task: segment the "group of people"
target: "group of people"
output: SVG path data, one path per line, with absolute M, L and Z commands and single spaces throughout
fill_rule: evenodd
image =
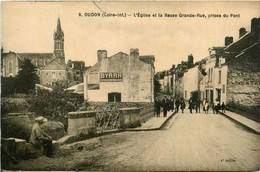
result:
M 214 103 L 212 105 L 213 114 L 216 114 L 214 113 L 218 114 L 221 109 L 223 114 L 224 113 L 225 113 L 226 106 L 224 102 L 223 101 L 221 105 L 218 99 L 216 99 Z M 209 107 L 208 101 L 205 99 L 204 98 L 203 105 L 203 110 L 206 112 L 204 113 L 208 113 Z
M 163 111 L 163 117 L 167 117 L 167 113 L 168 111 L 172 111 L 172 112 L 174 111 L 174 107 L 176 108 L 176 112 L 180 111 L 179 110 L 179 107 L 182 111 L 183 114 L 185 107 L 186 107 L 185 102 L 183 98 L 182 99 L 178 99 L 174 100 L 174 99 L 172 96 L 169 100 L 167 97 L 168 96 L 163 96 L 165 97 L 161 100 L 158 98 L 156 99 L 155 104 L 155 113 L 157 117 L 160 117 L 161 107 Z
M 185 110 L 186 106 L 185 102 L 183 98 L 178 99 L 174 99 L 172 96 L 169 100 L 166 95 L 161 101 L 159 98 L 156 98 L 155 105 L 155 113 L 157 117 L 160 117 L 161 107 L 163 111 L 163 117 L 166 117 L 168 111 L 174 111 L 174 107 L 177 114 L 179 111 L 180 108 L 183 114 L 184 112 L 184 108 Z M 195 113 L 200 113 L 201 100 L 199 99 L 194 99 L 191 97 L 188 101 L 188 108 L 191 114 L 194 109 L 197 112 Z M 221 109 L 224 114 L 225 112 L 226 107 L 223 101 L 222 105 L 221 106 L 218 99 L 216 99 L 216 101 L 212 105 L 212 109 L 214 114 L 218 114 Z M 210 107 L 210 106 L 207 100 L 205 98 L 202 103 L 203 107 L 203 110 L 207 115 Z

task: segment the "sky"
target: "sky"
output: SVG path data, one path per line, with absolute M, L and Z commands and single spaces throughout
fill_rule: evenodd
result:
M 1 2 L 1 45 L 5 52 L 13 51 L 19 53 L 52 53 L 54 45 L 53 38 L 54 29 L 56 29 L 58 16 L 60 17 L 62 30 L 64 31 L 65 39 L 65 55 L 66 61 L 70 59 L 73 60 L 85 61 L 87 67 L 93 65 L 97 62 L 97 50 L 107 50 L 108 56 L 111 56 L 121 51 L 125 53 L 129 54 L 131 48 L 139 48 L 139 55 L 155 55 L 155 70 L 160 71 L 170 69 L 173 64 L 178 64 L 182 61 L 187 61 L 188 55 L 192 54 L 195 62 L 200 60 L 208 56 L 208 48 L 215 46 L 224 46 L 224 42 L 225 36 L 233 36 L 236 42 L 239 38 L 239 29 L 243 27 L 250 32 L 251 24 L 251 19 L 260 16 L 260 2 L 188 2 L 96 2 L 90 2 Z M 128 17 L 102 17 L 103 12 L 110 13 L 125 13 Z M 205 14 L 206 17 L 180 17 L 184 14 L 196 14 Z M 85 17 L 84 13 L 100 13 L 101 17 Z M 135 17 L 136 13 L 146 14 L 150 14 L 151 17 Z M 209 14 L 220 14 L 221 17 L 208 18 Z M 176 17 L 165 17 L 165 13 L 178 15 Z M 224 13 L 230 17 L 223 18 Z M 158 13 L 164 15 L 158 18 Z M 152 15 L 157 13 L 157 17 L 152 17 Z M 81 18 L 79 12 L 83 15 Z

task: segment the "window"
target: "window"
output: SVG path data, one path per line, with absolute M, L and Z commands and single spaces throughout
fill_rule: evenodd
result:
M 108 102 L 121 102 L 121 93 L 113 92 L 112 93 L 108 93 Z
M 48 75 L 48 72 L 45 74 Z
M 208 82 L 210 82 L 210 69 L 208 69 Z
M 13 61 L 9 61 L 9 73 L 12 73 L 13 67 Z
M 52 72 L 52 78 L 56 78 L 55 72 Z
M 219 71 L 219 74 L 218 83 L 221 83 L 221 71 Z

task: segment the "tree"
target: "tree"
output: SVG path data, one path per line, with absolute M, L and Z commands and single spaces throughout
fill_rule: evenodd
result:
M 59 121 L 63 123 L 66 130 L 68 123 L 67 125 L 67 120 L 65 116 L 68 112 L 76 111 L 78 108 L 82 106 L 84 102 L 84 98 L 83 95 L 76 94 L 64 89 L 64 86 L 62 85 L 57 84 L 53 89 L 52 91 L 37 89 L 35 93 L 30 94 L 30 99 L 28 99 L 28 103 L 30 106 L 30 111 L 35 112 L 36 115 L 41 115 L 47 118 L 48 119 L 55 121 Z
M 37 76 L 35 68 L 29 59 L 25 59 L 22 63 L 21 65 L 21 69 L 18 73 L 17 78 L 17 85 L 16 83 L 17 88 L 17 92 L 22 93 L 28 94 L 31 89 L 32 91 L 35 87 L 35 85 L 39 80 L 38 76 Z

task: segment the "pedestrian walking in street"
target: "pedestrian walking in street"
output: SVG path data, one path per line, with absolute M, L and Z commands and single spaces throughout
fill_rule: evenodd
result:
M 226 113 L 225 112 L 226 107 L 224 102 L 222 102 L 221 109 L 222 109 L 222 113 Z
M 214 104 L 214 106 L 216 114 L 218 114 L 218 113 L 220 109 L 220 104 L 217 98 Z
M 173 112 L 174 108 L 174 100 L 172 96 L 169 103 L 170 110 Z
M 215 106 L 213 102 L 212 106 L 213 114 L 215 114 Z
M 184 110 L 186 106 L 184 99 L 182 97 L 180 104 L 181 104 L 181 108 L 183 114 L 184 112 Z
M 165 97 L 164 95 L 164 99 L 162 101 L 161 105 L 163 109 L 163 116 L 166 117 L 167 116 L 167 112 L 169 107 L 168 106 L 169 102 L 166 95 Z
M 189 105 L 188 109 L 190 109 L 190 113 L 192 113 L 192 109 L 194 109 L 194 105 L 192 97 L 189 99 Z
M 198 99 L 196 103 L 196 113 L 199 112 L 200 114 L 200 99 Z
M 155 106 L 155 111 L 156 117 L 160 117 L 160 114 L 161 102 L 158 97 L 157 99 L 156 97 Z
M 206 99 L 204 99 L 203 102 L 202 106 L 203 104 L 203 111 L 206 111 L 205 105 L 206 103 Z
M 180 103 L 179 99 L 177 98 L 175 102 L 176 107 L 176 111 L 178 114 Z
M 205 113 L 208 114 L 209 106 L 208 101 L 205 101 Z

